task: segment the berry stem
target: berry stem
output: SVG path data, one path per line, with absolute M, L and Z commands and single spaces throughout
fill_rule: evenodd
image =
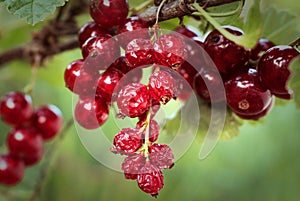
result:
M 33 65 L 31 69 L 31 77 L 29 82 L 28 85 L 27 84 L 24 88 L 24 93 L 29 94 L 32 96 L 33 90 L 35 86 L 38 74 L 38 66 L 34 65 Z
M 155 25 L 157 25 L 159 20 L 159 15 L 161 10 L 163 6 L 166 2 L 168 0 L 163 0 L 160 4 L 157 10 L 156 17 Z

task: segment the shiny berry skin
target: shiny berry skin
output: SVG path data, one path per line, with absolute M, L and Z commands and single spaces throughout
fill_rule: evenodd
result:
M 134 39 L 128 43 L 125 54 L 128 65 L 133 67 L 137 67 L 145 65 L 152 64 L 153 62 L 153 46 L 151 41 L 147 39 Z
M 32 100 L 30 96 L 26 94 L 19 92 L 18 92 L 12 91 L 14 92 L 10 92 L 2 97 L 0 101 L 0 116 L 2 120 L 3 121 L 7 124 L 14 126 L 22 125 L 23 124 L 30 120 L 30 117 L 31 119 L 33 113 Z
M 168 169 L 174 166 L 174 155 L 171 149 L 168 145 L 164 144 L 152 144 L 148 149 L 149 153 L 149 157 L 151 164 L 155 165 L 157 167 L 161 170 L 164 169 Z
M 277 46 L 273 47 L 265 52 L 265 53 L 260 60 L 258 66 L 258 71 L 261 81 L 275 96 L 286 99 L 290 99 L 292 95 L 292 91 L 287 88 L 287 82 L 289 78 L 291 73 L 288 67 L 291 62 L 295 57 L 299 56 L 299 52 L 291 46 L 280 45 L 282 46 Z
M 219 31 L 215 30 L 214 29 L 206 38 L 204 44 L 205 49 L 215 64 L 218 69 L 221 73 L 229 73 L 233 72 L 237 69 L 241 68 L 246 65 L 249 59 L 250 53 L 250 52 L 243 47 L 238 45 L 224 37 Z M 239 36 L 244 35 L 242 31 L 234 27 L 230 27 L 228 26 L 223 28 L 227 29 L 226 30 L 237 36 Z
M 166 67 L 179 68 L 186 58 L 187 57 L 187 53 L 184 42 L 180 36 L 175 34 L 167 34 L 160 36 L 155 42 L 153 46 L 154 50 L 153 53 L 154 59 L 153 59 L 156 64 L 166 66 Z
M 104 34 L 109 34 L 109 32 L 103 28 L 99 26 L 94 22 L 89 22 L 85 24 L 80 28 L 80 29 L 78 33 L 78 39 L 80 47 L 85 43 L 85 41 L 91 37 L 96 37 L 100 36 Z
M 24 173 L 24 164 L 22 160 L 19 160 L 15 158 L 8 154 L 6 155 L 0 155 L 0 185 L 12 186 L 17 184 L 22 180 Z
M 122 34 L 118 36 L 118 40 L 121 46 L 126 48 L 127 44 L 131 41 L 135 39 L 148 39 L 150 38 L 149 29 L 148 31 L 149 26 L 146 22 L 142 20 L 137 16 L 131 16 L 130 18 L 126 19 L 126 21 L 122 24 L 120 25 L 118 29 L 117 34 Z
M 138 175 L 137 180 L 138 185 L 140 189 L 146 193 L 150 194 L 155 197 L 157 196 L 159 191 L 163 188 L 164 184 L 164 178 L 162 173 L 157 167 L 148 162 L 147 161 L 145 165 L 141 170 L 142 173 Z
M 192 86 L 193 86 L 194 78 L 197 73 L 197 70 L 190 64 L 186 61 L 185 61 L 178 70 L 177 70 L 182 77 Z
M 128 0 L 91 0 L 90 3 L 90 14 L 94 21 L 100 26 L 106 28 L 112 28 L 121 25 L 125 21 L 129 11 L 129 7 L 127 1 Z
M 98 128 L 105 123 L 108 118 L 109 113 L 109 109 L 108 106 L 102 98 L 99 97 L 95 99 L 95 100 L 91 98 L 88 98 L 81 100 L 80 99 L 76 105 L 74 113 L 75 119 L 82 127 L 89 130 Z
M 124 171 L 124 175 L 126 179 L 130 179 L 133 180 L 137 179 L 137 175 L 142 172 L 140 172 L 141 168 L 145 165 L 146 161 L 146 159 L 143 154 L 132 154 L 134 155 L 130 155 L 125 158 L 122 164 L 122 170 Z
M 73 89 L 73 92 L 77 94 L 81 97 L 87 97 L 95 94 L 96 90 L 96 86 L 97 82 L 96 76 L 89 73 L 85 71 L 86 70 L 82 68 L 81 70 L 80 68 L 79 74 L 75 81 Z
M 195 30 L 196 28 L 190 26 L 186 26 L 182 25 L 184 26 L 177 27 L 174 31 L 183 35 L 189 38 L 197 37 L 198 36 Z
M 121 56 L 109 67 L 114 68 L 115 68 L 119 70 L 124 74 L 128 74 L 126 75 L 126 79 L 127 83 L 136 83 L 141 81 L 143 74 L 143 72 L 141 68 L 134 68 L 134 69 L 128 65 L 126 58 L 123 56 Z
M 107 69 L 100 77 L 97 84 L 97 94 L 102 96 L 105 100 L 107 103 L 111 102 L 113 94 L 116 91 L 118 91 L 116 87 L 120 84 L 120 88 L 121 86 L 122 85 L 118 82 L 123 78 L 124 74 L 116 68 L 112 67 L 111 67 Z
M 8 136 L 7 137 L 7 144 L 9 151 L 10 154 L 14 157 L 20 160 L 23 160 L 25 165 L 29 166 L 33 165 L 37 163 L 41 160 L 43 153 L 43 141 L 42 137 L 40 133 L 36 128 L 32 127 L 26 127 L 22 128 L 15 128 L 9 132 Z
M 116 134 L 113 141 L 114 147 L 114 149 L 116 149 L 118 153 L 125 154 L 132 154 L 136 152 L 142 145 L 141 132 L 138 130 L 140 129 L 130 128 L 124 128 Z
M 150 106 L 150 98 L 147 86 L 139 83 L 131 83 L 131 84 L 124 86 L 119 93 L 117 99 L 117 103 L 119 110 L 120 113 L 126 116 L 128 116 L 132 118 L 141 116 L 149 110 Z
M 46 106 L 42 106 L 37 109 L 34 114 L 34 121 L 33 125 L 37 128 L 38 128 L 41 133 L 43 140 L 48 140 L 52 139 L 59 133 L 62 128 L 63 124 L 62 114 L 59 108 L 54 105 L 48 105 Z
M 76 60 L 70 63 L 65 70 L 64 74 L 64 78 L 65 84 L 68 89 L 73 92 L 75 83 L 77 78 L 80 76 L 80 70 L 82 67 L 84 63 L 84 61 L 80 59 L 81 60 Z
M 156 72 L 155 72 L 150 76 L 149 81 L 149 92 L 152 98 L 165 104 L 171 99 L 175 97 L 176 97 L 176 95 L 177 85 L 175 80 L 168 72 L 161 70 Z
M 256 45 L 253 49 L 251 49 L 250 59 L 253 61 L 258 61 L 266 51 L 272 47 L 276 46 L 275 45 L 274 43 L 267 39 L 262 38 L 260 39 L 259 40 Z
M 270 104 L 272 100 L 272 96 L 270 91 L 263 86 L 260 81 L 256 69 L 249 69 L 244 71 L 238 72 L 230 77 L 225 83 L 226 97 L 228 106 L 236 113 L 243 115 L 254 115 L 258 114 L 264 110 Z
M 220 75 L 214 71 L 204 70 L 200 72 L 195 76 L 194 81 L 194 88 L 197 93 L 203 100 L 216 103 L 217 102 L 225 101 L 226 97 L 223 81 Z

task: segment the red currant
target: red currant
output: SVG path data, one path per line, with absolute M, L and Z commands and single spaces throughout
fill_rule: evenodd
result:
M 82 67 L 84 63 L 84 60 L 80 60 L 82 59 L 74 61 L 68 65 L 64 73 L 64 79 L 66 87 L 72 91 L 73 93 L 74 91 L 74 87 L 76 80 L 80 75 L 80 70 Z
M 159 136 L 160 128 L 156 120 L 151 119 L 151 120 L 148 126 L 149 126 L 149 141 L 152 142 L 158 141 L 157 140 Z M 147 120 L 146 116 L 142 118 L 141 117 L 136 126 L 136 128 L 143 128 L 146 124 L 146 120 Z M 144 136 L 143 138 L 144 140 L 146 130 L 145 128 L 143 135 Z
M 250 59 L 253 61 L 258 61 L 267 50 L 274 46 L 275 46 L 275 44 L 269 40 L 267 39 L 262 38 L 260 39 L 259 40 L 256 45 L 252 50 L 251 48 L 251 52 Z
M 168 145 L 162 144 L 152 144 L 149 148 L 149 158 L 151 163 L 160 169 L 168 169 L 174 166 L 174 155 L 171 149 Z
M 139 129 L 131 128 L 123 128 L 120 132 L 115 135 L 113 143 L 114 145 L 114 149 L 116 149 L 118 153 L 125 154 L 132 154 L 136 152 L 142 145 L 141 132 L 140 133 Z
M 0 155 L 0 184 L 10 186 L 18 184 L 22 179 L 24 174 L 24 164 L 22 160 L 19 160 L 15 158 L 8 154 L 6 155 Z
M 87 97 L 95 94 L 96 90 L 96 86 L 97 80 L 96 76 L 89 73 L 85 71 L 86 70 L 82 68 L 81 70 L 80 68 L 79 74 L 76 79 L 75 84 L 73 88 L 73 92 L 77 94 L 81 97 Z
M 189 26 L 182 25 L 182 26 L 177 27 L 174 31 L 183 35 L 189 38 L 197 37 L 199 35 L 196 32 L 196 28 Z
M 125 158 L 122 164 L 122 170 L 124 171 L 124 175 L 126 179 L 130 179 L 134 180 L 137 179 L 137 175 L 142 172 L 140 172 L 141 168 L 145 165 L 146 161 L 146 159 L 143 154 L 132 154 L 134 155 L 130 155 Z

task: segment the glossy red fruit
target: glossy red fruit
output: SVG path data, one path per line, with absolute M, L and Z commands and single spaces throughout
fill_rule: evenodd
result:
M 230 77 L 225 83 L 226 97 L 228 106 L 236 113 L 243 115 L 255 115 L 260 113 L 268 107 L 272 100 L 272 96 L 270 91 L 263 86 L 260 81 L 256 69 L 249 69 L 245 71 L 238 72 Z
M 130 179 L 133 180 L 137 179 L 137 175 L 141 173 L 140 171 L 143 166 L 145 165 L 146 161 L 146 159 L 143 154 L 132 154 L 134 155 L 130 155 L 125 158 L 122 164 L 122 170 L 124 171 L 124 175 L 126 179 Z
M 133 68 L 129 66 L 125 57 L 124 56 L 121 56 L 109 67 L 114 68 L 115 68 L 119 70 L 124 74 L 126 74 L 126 82 L 129 83 L 137 83 L 141 81 L 143 74 L 142 68 Z
M 91 0 L 90 3 L 90 14 L 94 21 L 100 26 L 106 28 L 112 28 L 120 25 L 124 23 L 128 14 L 129 10 L 129 6 L 128 5 L 127 0 Z
M 117 37 L 120 44 L 123 48 L 126 48 L 127 44 L 131 41 L 135 39 L 148 39 L 150 38 L 149 29 L 148 31 L 149 26 L 146 22 L 142 20 L 137 16 L 131 16 L 130 18 L 126 19 L 126 21 L 122 24 L 120 25 L 118 29 L 117 34 L 121 34 Z
M 200 72 L 195 76 L 194 81 L 194 88 L 197 94 L 204 100 L 210 102 L 215 102 L 213 103 L 224 101 L 226 100 L 226 96 L 223 81 L 220 75 L 214 71 L 202 70 L 204 71 Z
M 43 141 L 42 137 L 40 133 L 36 128 L 32 127 L 26 127 L 22 128 L 15 128 L 9 132 L 8 136 L 7 137 L 7 144 L 9 151 L 10 154 L 14 157 L 20 160 L 23 160 L 25 165 L 29 166 L 33 165 L 37 163 L 41 160 L 43 153 Z
M 54 105 L 48 105 L 46 106 L 42 106 L 38 108 L 35 112 L 34 117 L 34 121 L 33 125 L 37 128 L 38 128 L 41 133 L 43 140 L 48 140 L 52 139 L 59 133 L 62 128 L 63 124 L 62 114 L 59 108 Z
M 191 85 L 192 88 L 193 86 L 194 78 L 197 73 L 197 71 L 191 64 L 186 61 L 187 62 L 184 62 L 178 70 L 179 74 Z
M 88 129 L 94 129 L 98 128 L 105 123 L 108 118 L 109 113 L 109 109 L 107 104 L 105 102 L 101 97 L 99 97 L 95 99 L 95 100 L 91 98 L 81 100 L 80 99 L 76 105 L 74 113 L 75 119 L 83 128 Z
M 138 130 L 140 129 L 130 128 L 124 128 L 116 134 L 114 138 L 113 145 L 114 143 L 114 148 L 118 153 L 125 154 L 132 154 L 136 152 L 142 145 L 141 132 Z
M 260 39 L 259 40 L 256 45 L 253 49 L 251 49 L 250 59 L 253 61 L 258 61 L 267 50 L 276 45 L 271 41 L 267 39 L 262 38 Z
M 30 96 L 26 94 L 19 92 L 12 91 L 14 92 L 10 92 L 2 97 L 0 101 L 0 116 L 2 120 L 3 121 L 7 124 L 14 126 L 22 125 L 31 119 L 33 113 L 32 100 Z
M 149 157 L 151 164 L 152 164 L 157 167 L 161 170 L 164 169 L 168 169 L 174 166 L 174 155 L 171 149 L 168 145 L 164 144 L 153 144 L 148 148 L 149 152 Z
M 84 24 L 80 29 L 78 33 L 78 39 L 80 47 L 85 43 L 85 41 L 91 37 L 95 37 L 102 36 L 104 34 L 109 34 L 109 32 L 105 29 L 99 26 L 94 22 L 87 22 L 89 23 Z
M 159 191 L 163 188 L 164 184 L 164 178 L 162 173 L 157 167 L 148 162 L 147 161 L 145 165 L 141 170 L 142 173 L 138 175 L 137 180 L 138 185 L 140 189 L 146 193 L 150 194 L 155 197 L 157 196 Z
M 131 83 L 131 84 L 124 86 L 119 93 L 117 99 L 117 103 L 119 110 L 120 113 L 126 116 L 128 116 L 132 118 L 141 116 L 149 110 L 150 104 L 150 98 L 147 86 L 139 83 Z
M 12 186 L 17 184 L 22 180 L 24 173 L 24 164 L 22 160 L 15 159 L 15 158 L 8 154 L 4 155 L 0 155 L 0 185 Z
M 291 46 L 282 45 L 280 46 L 276 46 L 266 51 L 266 52 L 262 57 L 259 62 L 258 67 L 258 71 L 261 82 L 277 97 L 286 99 L 290 99 L 292 95 L 292 91 L 287 88 L 287 82 L 289 78 L 291 73 L 288 67 L 292 60 L 298 56 L 299 56 L 299 52 Z
M 186 26 L 182 25 L 182 26 L 177 27 L 174 31 L 183 35 L 189 38 L 197 37 L 199 35 L 195 32 L 197 32 L 195 27 L 190 26 Z
M 132 68 L 137 67 L 145 65 L 148 65 L 153 63 L 153 46 L 151 41 L 147 39 L 134 39 L 128 43 L 125 54 L 127 62 Z
M 74 92 L 74 87 L 76 80 L 80 75 L 80 70 L 82 67 L 84 63 L 84 60 L 80 59 L 81 60 L 76 60 L 70 63 L 67 67 L 64 73 L 64 79 L 66 87 L 71 91 Z
M 93 75 L 85 71 L 86 70 L 82 68 L 81 70 L 80 68 L 79 74 L 76 79 L 74 84 L 73 91 L 74 93 L 78 94 L 81 98 L 86 97 L 93 97 L 96 92 L 97 80 L 97 79 L 96 75 Z
M 243 47 L 238 45 L 224 37 L 218 30 L 214 30 L 207 36 L 204 43 L 205 49 L 215 64 L 218 69 L 221 73 L 230 73 L 246 65 L 249 59 L 250 53 L 248 50 Z M 226 26 L 225 29 L 235 35 L 240 37 L 244 33 L 236 27 Z
M 167 34 L 160 36 L 155 42 L 153 46 L 154 49 L 153 54 L 154 58 L 153 59 L 156 64 L 166 66 L 166 67 L 179 68 L 186 58 L 187 57 L 187 53 L 184 42 L 180 36 L 175 34 Z
M 152 98 L 165 104 L 171 100 L 169 99 L 171 99 L 177 96 L 176 95 L 177 85 L 175 80 L 170 73 L 162 70 L 155 72 L 150 76 L 149 81 L 149 92 Z

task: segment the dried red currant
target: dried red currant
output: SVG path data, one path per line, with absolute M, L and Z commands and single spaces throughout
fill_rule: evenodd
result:
M 122 170 L 124 171 L 124 175 L 126 179 L 130 179 L 134 180 L 137 179 L 137 176 L 140 172 L 141 174 L 141 168 L 145 165 L 146 161 L 146 159 L 143 154 L 132 154 L 134 155 L 130 155 L 125 158 L 122 164 Z
M 149 152 L 149 158 L 151 163 L 160 169 L 168 169 L 173 167 L 174 165 L 174 155 L 171 149 L 168 145 L 164 144 L 153 144 L 148 148 Z
M 123 154 L 131 154 L 136 152 L 142 145 L 141 132 L 140 133 L 139 129 L 133 128 L 123 128 L 122 130 L 115 135 L 113 143 L 114 144 L 114 148 L 116 151 L 117 152 Z

